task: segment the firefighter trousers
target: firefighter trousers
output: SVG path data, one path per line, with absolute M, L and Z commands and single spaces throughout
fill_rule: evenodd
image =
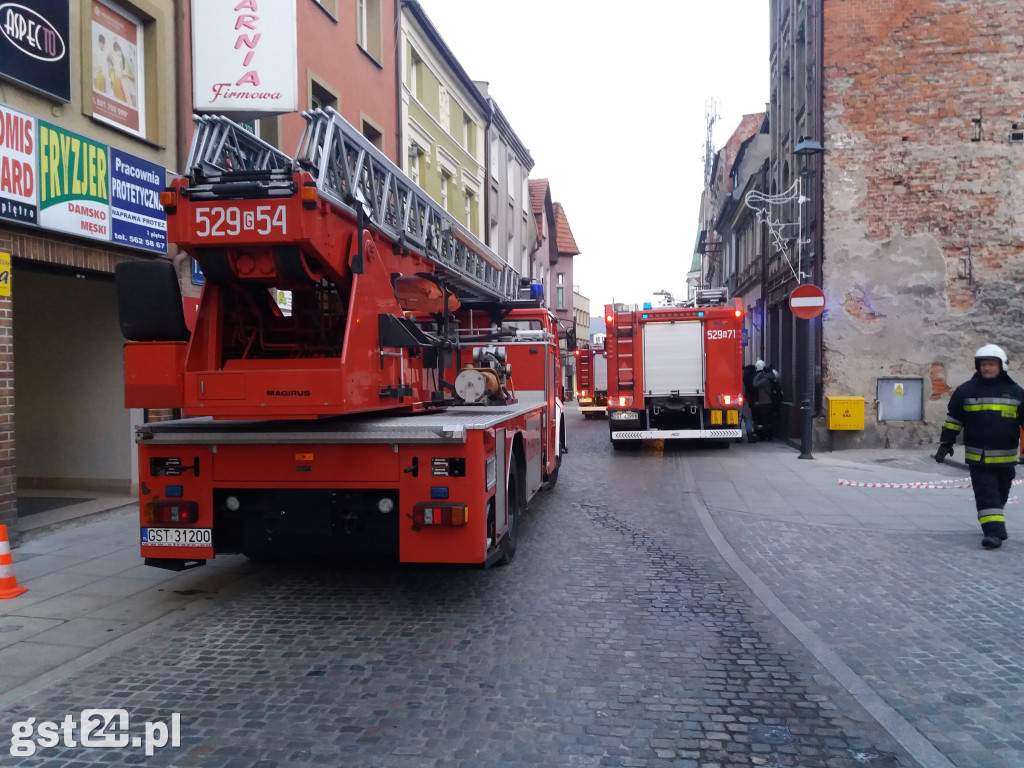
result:
M 1004 510 L 1015 475 L 1015 469 L 1013 464 L 994 466 L 970 465 L 970 474 L 975 498 L 978 517 L 984 535 L 1007 539 Z

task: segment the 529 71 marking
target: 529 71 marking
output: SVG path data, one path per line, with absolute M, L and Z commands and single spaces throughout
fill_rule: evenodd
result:
M 707 329 L 707 339 L 720 339 L 735 338 L 737 337 L 737 333 L 736 329 Z
M 277 205 L 259 205 L 253 210 L 228 205 L 202 206 L 195 206 L 195 234 L 200 237 L 237 236 L 244 232 L 262 235 L 278 234 L 283 236 L 287 234 L 287 208 L 282 204 Z

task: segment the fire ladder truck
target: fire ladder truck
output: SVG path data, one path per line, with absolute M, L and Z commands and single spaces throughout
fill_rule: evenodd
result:
M 241 552 L 255 558 L 285 552 L 390 553 L 403 562 L 508 563 L 516 552 L 516 517 L 538 491 L 555 485 L 564 448 L 564 421 L 558 388 L 561 372 L 557 322 L 541 301 L 542 295 L 421 190 L 336 111 L 309 112 L 296 158 L 289 157 L 223 117 L 198 117 L 187 172 L 160 196 L 168 216 L 168 237 L 200 264 L 205 278 L 194 329 L 186 325 L 176 269 L 166 260 L 124 262 L 116 270 L 120 323 L 125 339 L 126 407 L 181 410 L 186 418 L 142 424 L 137 430 L 141 553 L 148 565 L 176 569 L 201 565 L 219 553 Z
M 636 308 L 618 304 L 605 306 L 610 441 L 615 449 L 637 448 L 643 439 L 713 439 L 727 446 L 742 435 L 740 417 L 743 402 L 742 385 L 742 302 L 738 299 L 730 306 L 723 288 L 700 291 L 692 305 Z
M 577 401 L 579 410 L 586 419 L 604 417 L 606 413 L 608 395 L 607 372 L 607 362 L 603 343 L 593 342 L 589 344 L 580 344 L 576 350 L 578 377 Z

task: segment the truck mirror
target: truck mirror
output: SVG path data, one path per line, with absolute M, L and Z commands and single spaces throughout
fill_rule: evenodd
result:
M 565 335 L 566 343 L 566 349 L 571 352 L 576 350 L 577 346 L 577 339 L 575 329 L 574 327 L 567 330 Z

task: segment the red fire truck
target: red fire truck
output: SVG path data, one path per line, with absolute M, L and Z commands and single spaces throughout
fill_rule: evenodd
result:
M 742 435 L 740 415 L 743 403 L 742 382 L 742 301 L 729 304 L 723 291 L 701 291 L 693 305 L 637 308 L 620 305 L 605 305 L 608 376 L 608 409 L 611 443 L 617 449 L 639 446 L 643 439 L 715 439 L 727 446 Z
M 599 418 L 606 415 L 608 393 L 607 376 L 607 363 L 603 343 L 594 342 L 590 344 L 583 343 L 579 344 L 576 353 L 578 377 L 577 382 L 577 398 L 579 410 L 586 419 Z
M 148 565 L 177 569 L 203 564 L 219 553 L 241 552 L 254 557 L 286 552 L 393 553 L 403 562 L 508 563 L 516 552 L 516 517 L 538 491 L 555 484 L 565 443 L 557 320 L 541 303 L 542 296 L 429 197 L 335 111 L 306 113 L 306 129 L 296 158 L 290 158 L 223 117 L 199 118 L 186 175 L 160 195 L 168 216 L 168 237 L 200 264 L 205 280 L 194 329 L 185 324 L 176 270 L 165 260 L 126 262 L 116 268 L 119 312 L 125 343 L 126 406 L 182 410 L 185 418 L 147 423 L 138 428 L 141 553 Z

